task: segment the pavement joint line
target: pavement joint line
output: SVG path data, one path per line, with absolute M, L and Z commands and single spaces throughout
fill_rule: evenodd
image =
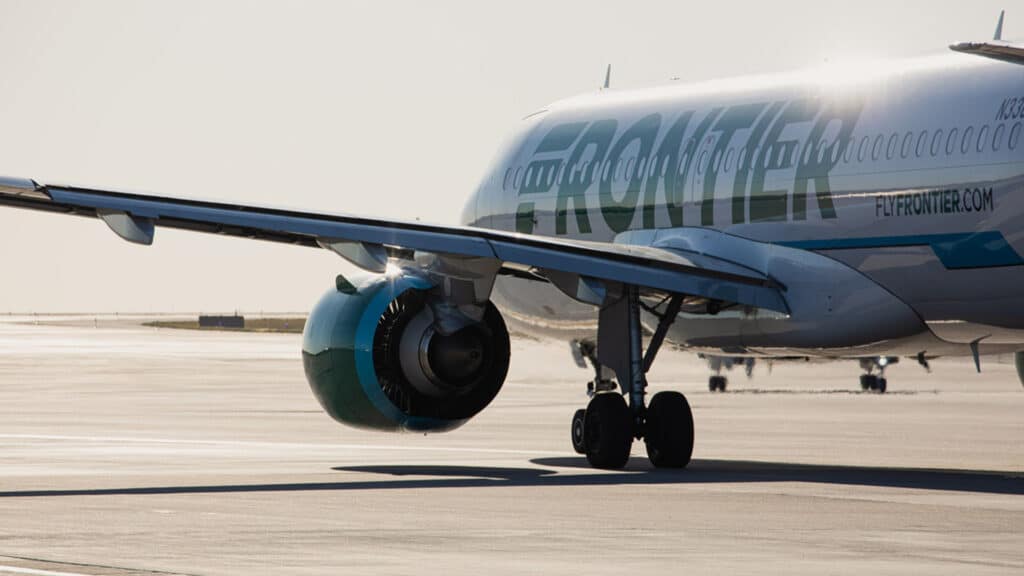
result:
M 80 573 L 54 571 L 28 568 L 5 565 L 0 565 L 0 573 L 21 574 L 36 576 L 91 576 L 86 574 Z
M 112 443 L 177 444 L 207 446 L 238 446 L 259 447 L 333 449 L 407 451 L 472 453 L 516 454 L 535 455 L 564 455 L 564 451 L 555 451 L 438 446 L 410 446 L 355 444 L 325 444 L 220 440 L 199 440 L 131 437 L 53 435 L 25 434 L 0 434 L 0 439 L 19 440 L 40 440 Z

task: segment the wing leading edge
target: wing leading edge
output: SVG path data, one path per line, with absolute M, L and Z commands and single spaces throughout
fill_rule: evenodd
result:
M 647 247 L 557 239 L 470 227 L 442 226 L 331 214 L 305 212 L 54 185 L 42 185 L 27 179 L 0 178 L 0 205 L 102 219 L 119 236 L 134 243 L 151 244 L 156 228 L 164 227 L 277 242 L 310 247 L 329 248 L 362 267 L 373 270 L 389 256 L 417 251 L 464 257 L 485 258 L 501 261 L 503 272 L 544 276 L 544 270 L 572 274 L 583 278 L 617 282 L 671 294 L 682 294 L 789 314 L 781 287 L 767 276 L 723 262 L 692 259 L 670 251 Z

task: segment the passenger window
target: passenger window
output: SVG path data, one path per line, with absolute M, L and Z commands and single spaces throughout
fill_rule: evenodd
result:
M 1012 128 L 1010 133 L 1008 142 L 1008 146 L 1010 150 L 1015 150 L 1019 142 L 1020 137 L 1022 129 L 1022 123 L 1017 121 Z
M 939 129 L 933 134 L 930 150 L 931 156 L 936 156 L 939 152 L 941 148 L 941 144 L 943 133 L 943 129 Z
M 878 135 L 875 140 L 872 150 L 872 160 L 877 161 L 881 157 L 882 149 L 884 146 L 884 135 Z
M 953 128 L 949 133 L 947 140 L 946 147 L 946 154 L 950 155 L 955 151 L 958 135 L 958 128 Z
M 973 133 L 974 131 L 973 126 L 969 126 L 965 131 L 961 143 L 961 153 L 966 154 L 968 153 L 973 142 Z
M 894 157 L 896 153 L 899 140 L 899 135 L 896 133 L 892 133 L 889 139 L 887 148 L 886 153 L 886 158 L 890 160 Z
M 502 186 L 502 190 L 508 190 L 512 176 L 513 172 L 513 168 L 511 167 L 507 169 L 505 174 Z
M 677 175 L 682 176 L 685 169 L 686 169 L 691 157 L 691 152 L 688 148 L 687 150 L 685 150 L 677 167 Z
M 806 165 L 810 163 L 815 153 L 816 147 L 809 142 L 808 142 L 803 149 L 803 153 L 801 163 Z M 817 145 L 820 146 L 820 141 Z
M 517 166 L 515 173 L 513 181 L 513 189 L 519 189 L 521 184 L 522 168 Z
M 824 140 L 819 143 L 817 155 L 817 161 L 819 165 L 825 163 L 826 159 L 830 157 L 831 149 Z
M 743 146 L 745 147 L 741 147 L 737 159 L 737 165 L 736 163 L 737 170 L 746 170 L 750 167 L 746 165 L 748 154 L 748 146 Z
M 918 137 L 917 143 L 915 149 L 915 153 L 916 157 L 920 158 L 924 154 L 927 143 L 928 133 L 926 130 L 920 133 Z
M 994 132 L 992 143 L 992 147 L 993 151 L 999 151 L 1003 144 L 1003 139 L 1005 135 L 1005 124 L 999 124 Z
M 985 146 L 987 145 L 989 132 L 990 130 L 988 125 L 984 125 L 979 132 L 976 148 L 978 153 L 984 152 Z
M 911 149 L 913 142 L 913 136 L 914 136 L 912 132 L 907 132 L 904 137 L 901 148 L 901 157 L 905 159 L 910 155 Z

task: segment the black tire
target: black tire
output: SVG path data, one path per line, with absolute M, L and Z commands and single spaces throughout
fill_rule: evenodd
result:
M 870 389 L 870 376 L 866 374 L 860 376 L 860 383 L 862 391 L 866 391 Z
M 663 391 L 654 395 L 649 404 L 647 411 L 645 441 L 648 457 L 654 466 L 660 468 L 685 468 L 691 460 L 694 441 L 694 426 L 692 412 L 684 395 L 678 392 Z
M 718 375 L 714 376 L 711 376 L 709 380 L 709 390 L 713 392 L 718 391 L 724 392 L 727 384 L 727 379 L 723 376 Z
M 586 409 L 579 409 L 573 414 L 571 429 L 571 439 L 574 451 L 578 454 L 586 454 L 585 435 L 585 419 Z
M 617 393 L 604 393 L 593 396 L 585 412 L 584 440 L 586 447 L 586 456 L 589 463 L 596 468 L 611 469 L 622 469 L 629 459 L 633 436 L 632 432 L 633 424 L 632 414 L 623 397 Z
M 887 389 L 887 380 L 884 378 L 878 378 L 876 388 L 879 394 L 885 394 Z

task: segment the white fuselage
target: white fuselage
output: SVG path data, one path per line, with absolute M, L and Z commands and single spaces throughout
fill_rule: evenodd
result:
M 884 354 L 967 354 L 969 343 L 979 340 L 985 353 L 1024 349 L 1024 100 L 1024 71 L 1019 66 L 962 55 L 948 55 L 894 64 L 836 68 L 774 77 L 728 80 L 635 91 L 607 90 L 559 102 L 530 116 L 498 158 L 465 210 L 466 224 L 525 233 L 647 245 L 714 256 L 767 274 L 784 285 L 791 315 L 783 316 L 746 309 L 728 310 L 716 316 L 689 316 L 674 325 L 670 340 L 695 349 L 739 355 L 848 357 Z M 573 302 L 553 287 L 502 277 L 493 296 L 507 317 L 524 329 L 579 338 L 594 334 L 596 309 Z

